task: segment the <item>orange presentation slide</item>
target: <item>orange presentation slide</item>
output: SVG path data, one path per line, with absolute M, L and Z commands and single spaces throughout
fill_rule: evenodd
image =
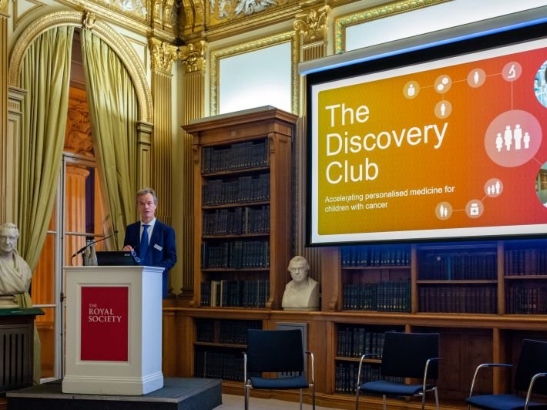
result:
M 312 243 L 351 242 L 370 240 L 442 238 L 539 234 L 547 231 L 547 145 L 543 140 L 543 130 L 547 128 L 547 39 L 523 43 L 396 69 L 364 75 L 313 86 L 311 135 L 312 155 Z

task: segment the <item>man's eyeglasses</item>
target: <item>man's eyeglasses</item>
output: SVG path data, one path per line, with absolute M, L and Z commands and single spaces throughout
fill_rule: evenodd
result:
M 136 250 L 131 250 L 131 255 L 134 259 L 137 264 L 140 264 L 141 260 L 137 255 L 135 251 Z

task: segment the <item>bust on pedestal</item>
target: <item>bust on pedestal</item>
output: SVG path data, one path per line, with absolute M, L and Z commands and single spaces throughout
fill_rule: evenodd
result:
M 22 295 L 18 298 L 25 300 L 24 294 L 28 294 L 32 277 L 32 271 L 27 263 L 16 251 L 16 246 L 19 235 L 19 231 L 16 225 L 12 223 L 7 223 L 0 226 L 0 308 L 25 307 L 30 307 L 19 303 L 14 295 Z
M 288 270 L 290 272 L 292 279 L 286 286 L 282 300 L 282 308 L 285 310 L 302 310 L 311 311 L 319 309 L 319 283 L 308 276 L 309 270 L 309 265 L 306 259 L 301 256 L 294 256 L 289 263 Z

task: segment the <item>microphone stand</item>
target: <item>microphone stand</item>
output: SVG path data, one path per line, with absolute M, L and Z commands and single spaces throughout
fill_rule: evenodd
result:
M 72 255 L 72 259 L 79 254 L 83 253 L 88 248 L 98 243 L 113 237 L 113 236 L 117 235 L 118 231 L 116 230 L 114 230 L 113 234 L 112 234 L 100 239 L 91 241 L 87 243 L 84 247 L 81 248 L 76 252 Z

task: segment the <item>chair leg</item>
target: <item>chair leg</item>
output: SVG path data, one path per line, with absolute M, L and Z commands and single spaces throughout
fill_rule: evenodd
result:
M 436 409 L 437 410 L 439 410 L 439 404 L 438 391 L 436 387 L 434 390 L 435 397 Z
M 301 388 L 299 391 L 299 396 L 300 410 L 302 410 L 303 402 L 303 393 Z
M 246 385 L 245 387 L 244 398 L 244 409 L 247 410 L 249 409 L 249 389 Z
M 356 405 L 355 406 L 355 410 L 358 410 L 359 406 L 359 388 L 357 388 L 356 391 L 356 397 L 355 401 Z
M 383 410 L 386 410 L 387 408 L 386 396 L 384 394 L 383 396 Z

